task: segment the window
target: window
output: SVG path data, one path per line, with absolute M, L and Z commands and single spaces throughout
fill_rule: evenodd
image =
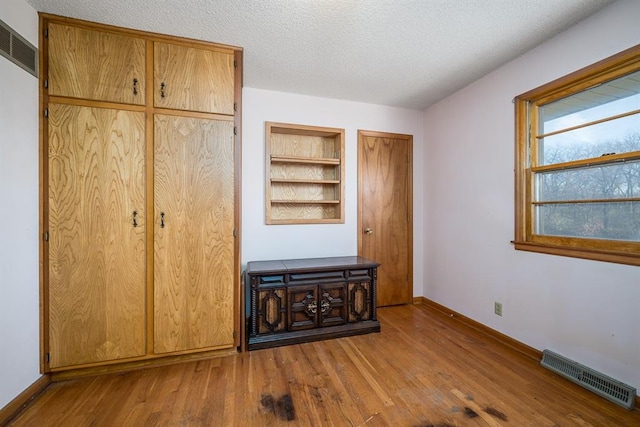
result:
M 598 63 L 516 97 L 516 206 L 515 249 L 629 264 L 640 265 L 640 45 Z

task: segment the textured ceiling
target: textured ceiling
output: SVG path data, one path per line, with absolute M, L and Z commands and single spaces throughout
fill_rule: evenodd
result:
M 548 39 L 607 5 L 614 0 L 234 0 L 26 0 L 38 11 L 120 26 L 229 44 L 244 47 L 244 86 L 417 109 L 423 109 Z

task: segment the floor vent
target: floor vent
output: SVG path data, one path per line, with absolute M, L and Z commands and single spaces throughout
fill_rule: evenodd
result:
M 633 409 L 635 404 L 636 389 L 630 386 L 620 382 L 594 370 L 564 357 L 549 350 L 544 350 L 541 362 L 542 366 L 553 371 L 595 393 L 627 409 Z
M 38 69 L 37 63 L 38 53 L 37 48 L 30 44 L 27 40 L 22 37 L 4 22 L 0 19 L 0 54 L 31 74 L 37 77 L 38 75 L 37 69 Z

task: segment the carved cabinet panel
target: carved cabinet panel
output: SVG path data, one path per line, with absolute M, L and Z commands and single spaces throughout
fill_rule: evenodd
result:
M 378 264 L 360 257 L 340 257 L 294 260 L 248 262 L 246 271 L 247 301 L 247 333 L 249 350 L 322 339 L 332 338 L 380 331 L 380 326 L 375 313 L 375 294 Z
M 288 298 L 289 302 L 288 309 L 288 330 L 293 331 L 312 328 L 343 324 L 347 322 L 346 313 L 346 288 L 345 283 L 339 283 L 335 284 L 294 286 L 288 288 Z

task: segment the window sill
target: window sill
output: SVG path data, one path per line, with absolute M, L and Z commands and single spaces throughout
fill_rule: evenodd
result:
M 610 251 L 606 251 L 594 249 L 586 249 L 570 248 L 545 244 L 522 241 L 512 241 L 516 250 L 518 250 L 577 258 L 606 262 L 610 262 L 622 264 L 640 266 L 640 253 L 627 253 Z

